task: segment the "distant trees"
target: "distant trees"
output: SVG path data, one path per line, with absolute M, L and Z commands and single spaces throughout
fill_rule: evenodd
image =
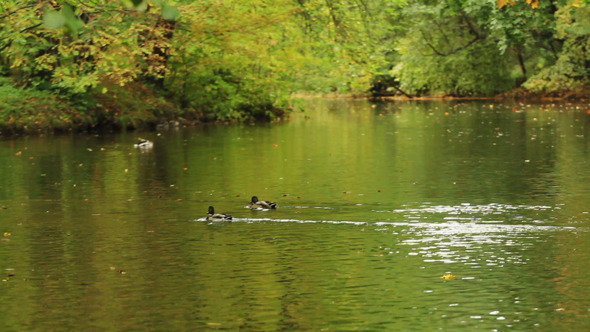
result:
M 524 1 L 514 1 L 512 6 L 501 8 L 500 1 L 456 1 L 445 0 L 436 2 L 412 1 L 404 8 L 405 18 L 411 22 L 404 37 L 399 39 L 396 48 L 401 57 L 392 71 L 392 75 L 398 77 L 404 88 L 415 93 L 426 92 L 459 95 L 488 95 L 498 93 L 519 85 L 540 69 L 555 62 L 562 43 L 555 35 L 555 22 L 554 14 L 557 9 L 551 1 L 543 1 L 534 9 Z
M 481 1 L 459 0 L 256 0 L 248 1 L 228 0 L 176 1 L 150 0 L 49 0 L 5 0 L 0 3 L 0 74 L 27 88 L 51 91 L 65 97 L 94 96 L 94 101 L 133 84 L 149 86 L 183 110 L 192 110 L 212 119 L 272 118 L 282 113 L 288 103 L 287 98 L 292 91 L 365 93 L 372 88 L 373 93 L 393 92 L 409 94 L 492 95 L 523 84 L 530 89 L 544 91 L 574 88 L 588 83 L 590 64 L 590 12 L 584 1 L 486 0 Z
M 586 6 L 581 6 L 574 1 L 574 5 L 562 5 L 555 13 L 556 31 L 555 38 L 563 45 L 555 55 L 555 60 L 552 65 L 543 67 L 524 84 L 524 86 L 535 91 L 554 92 L 561 92 L 586 87 L 590 84 L 590 9 Z
M 557 93 L 585 87 L 589 84 L 590 60 L 589 56 L 590 14 L 587 1 L 555 1 L 517 0 L 457 1 L 445 0 L 436 2 L 417 0 L 408 2 L 402 9 L 402 21 L 405 25 L 403 32 L 393 43 L 397 56 L 389 73 L 403 90 L 414 94 L 489 95 L 498 93 L 523 85 L 534 92 Z

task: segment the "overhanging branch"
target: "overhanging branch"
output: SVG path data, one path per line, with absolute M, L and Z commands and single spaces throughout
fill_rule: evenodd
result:
M 430 42 L 426 36 L 422 30 L 422 34 L 427 45 L 432 49 L 435 54 L 442 56 L 448 56 L 467 48 L 481 38 L 477 35 L 470 41 L 466 44 L 462 46 L 456 47 L 457 48 L 450 50 L 452 51 L 444 52 L 440 51 Z

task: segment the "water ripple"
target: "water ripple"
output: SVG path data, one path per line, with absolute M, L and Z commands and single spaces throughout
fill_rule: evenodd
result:
M 232 222 L 264 222 L 287 223 L 308 223 L 313 224 L 322 223 L 326 224 L 365 225 L 400 227 L 405 227 L 415 231 L 422 229 L 433 235 L 439 235 L 450 236 L 460 234 L 481 234 L 504 233 L 523 233 L 543 231 L 570 230 L 577 230 L 581 227 L 567 226 L 537 225 L 522 224 L 522 225 L 501 224 L 501 222 L 493 223 L 488 221 L 480 222 L 461 222 L 449 221 L 441 223 L 433 222 L 375 222 L 336 220 L 308 220 L 288 218 L 233 218 Z M 208 221 L 204 218 L 198 218 L 193 221 Z M 423 237 L 421 241 L 426 240 Z M 383 228 L 377 230 L 384 230 Z
M 419 208 L 409 208 L 395 209 L 394 212 L 415 214 L 434 213 L 459 214 L 501 214 L 509 212 L 524 210 L 557 210 L 561 208 L 558 206 L 553 207 L 544 205 L 517 205 L 493 203 L 482 205 L 472 205 L 469 203 L 463 203 L 455 206 L 441 205 L 432 206 L 424 205 Z M 385 213 L 390 211 L 381 211 Z

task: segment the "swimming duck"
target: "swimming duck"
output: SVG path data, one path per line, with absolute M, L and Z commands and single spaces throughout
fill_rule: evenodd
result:
M 232 216 L 224 213 L 215 213 L 214 208 L 213 206 L 209 206 L 208 210 L 208 214 L 206 218 L 207 221 L 230 221 L 232 220 Z
M 263 200 L 262 201 L 258 200 L 258 196 L 252 196 L 250 206 L 249 204 L 248 208 L 253 209 L 276 209 L 277 205 L 277 203 Z
M 138 148 L 149 149 L 153 147 L 153 143 L 152 141 L 140 138 L 138 138 L 138 143 L 134 144 L 134 147 Z

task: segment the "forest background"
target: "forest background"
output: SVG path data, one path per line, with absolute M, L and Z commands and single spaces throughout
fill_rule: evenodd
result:
M 374 95 L 485 97 L 503 95 L 583 96 L 590 79 L 590 10 L 585 0 L 513 0 L 250 0 L 169 0 L 3 0 L 0 5 L 0 134 L 116 128 L 120 129 L 150 127 L 166 121 L 184 122 L 274 120 L 294 108 L 291 96 L 295 93 L 318 94 Z

